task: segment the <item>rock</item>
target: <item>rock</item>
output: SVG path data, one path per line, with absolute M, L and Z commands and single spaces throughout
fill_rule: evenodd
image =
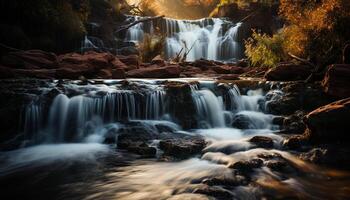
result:
M 111 70 L 107 69 L 103 69 L 99 71 L 97 75 L 98 78 L 103 79 L 110 79 L 112 78 L 112 74 Z
M 112 79 L 125 79 L 126 77 L 124 69 L 112 69 Z
M 160 141 L 159 146 L 160 149 L 164 151 L 164 155 L 168 156 L 172 156 L 178 158 L 186 158 L 192 155 L 194 155 L 200 153 L 204 148 L 206 144 L 204 140 L 205 139 L 197 138 L 191 138 L 187 139 L 178 139 L 166 140 Z
M 305 65 L 298 65 L 289 63 L 287 64 L 279 64 L 277 67 L 273 68 L 266 72 L 265 77 L 266 81 L 291 81 L 304 80 L 308 78 L 312 71 L 312 70 L 309 66 Z
M 137 68 L 132 68 L 127 66 L 127 65 L 122 62 L 116 57 L 112 62 L 111 64 L 114 66 L 111 68 L 116 69 L 122 69 L 127 71 L 128 70 L 135 69 Z
M 82 76 L 90 78 L 90 77 L 94 77 L 96 72 L 94 68 L 87 66 L 81 65 L 78 67 L 76 66 L 75 68 L 65 67 L 60 68 L 56 70 L 56 78 L 61 79 L 78 79 Z
M 239 114 L 238 114 L 234 116 L 232 124 L 232 127 L 240 129 L 248 129 L 255 128 L 251 125 L 251 121 L 249 117 L 245 115 Z
M 237 74 L 225 74 L 227 75 L 222 75 L 217 78 L 217 79 L 222 80 L 239 80 L 239 75 Z
M 163 58 L 159 55 L 157 56 L 156 57 L 152 59 L 151 64 L 152 65 L 156 65 L 160 67 L 162 67 L 166 65 L 166 63 Z
M 221 176 L 219 176 L 212 178 L 205 179 L 201 182 L 204 184 L 211 186 L 219 185 L 228 186 L 233 186 L 246 185 L 248 181 L 247 181 L 245 177 L 240 175 L 235 175 L 231 177 Z
M 211 69 L 217 73 L 220 74 L 230 74 L 231 72 L 231 67 L 227 66 L 223 66 L 215 65 L 213 66 L 211 66 L 210 69 Z
M 271 160 L 264 162 L 264 165 L 269 168 L 275 171 L 283 171 L 288 167 L 288 163 L 286 161 L 282 160 Z
M 176 65 L 168 65 L 170 66 L 160 67 L 154 67 L 142 68 L 129 71 L 126 74 L 127 77 L 134 78 L 178 78 L 180 75 L 180 71 L 181 73 L 180 67 Z
M 230 69 L 230 73 L 235 74 L 241 74 L 245 72 L 245 71 L 242 67 L 236 66 L 231 66 Z
M 313 111 L 306 116 L 305 122 L 308 129 L 305 133 L 311 140 L 316 141 L 321 141 L 328 142 L 333 141 L 346 142 L 350 137 L 348 133 L 349 126 L 350 112 L 350 98 L 340 100 L 319 108 Z
M 195 77 L 202 73 L 203 72 L 200 68 L 191 66 L 189 65 L 188 65 L 184 67 L 183 68 L 182 74 L 186 76 L 187 77 Z
M 139 56 L 135 55 L 131 55 L 127 56 L 117 55 L 117 58 L 123 63 L 130 69 L 138 69 L 140 64 L 140 61 Z
M 218 65 L 215 64 L 215 62 L 204 59 L 198 59 L 200 60 L 196 60 L 193 64 L 194 66 L 199 68 L 203 70 L 207 70 L 213 67 L 214 65 L 214 67 Z
M 140 53 L 138 49 L 136 47 L 132 46 L 127 46 L 129 47 L 123 47 L 120 49 L 118 49 L 118 54 L 125 55 L 123 56 L 137 55 L 137 57 Z
M 192 96 L 192 92 L 191 85 L 187 83 L 173 82 L 168 82 L 165 86 L 167 94 L 167 96 L 166 101 L 168 105 L 171 105 L 168 109 L 169 112 L 173 114 L 174 119 L 176 123 L 181 125 L 185 130 L 188 129 L 192 129 L 198 127 L 197 124 L 198 123 L 196 115 L 196 109 Z
M 255 136 L 248 141 L 254 144 L 258 147 L 263 148 L 273 148 L 273 144 L 274 144 L 272 139 L 268 137 L 262 136 Z
M 349 157 L 350 149 L 346 146 L 342 146 L 337 145 L 333 146 L 319 148 L 315 148 L 305 153 L 299 154 L 299 158 L 305 161 L 310 162 L 317 164 L 335 168 L 349 170 L 350 163 L 350 159 Z
M 39 50 L 30 50 L 26 51 L 11 52 L 7 55 L 2 57 L 1 59 L 1 63 L 6 66 L 14 68 L 23 69 L 38 69 L 42 68 L 47 69 L 57 68 L 58 64 L 58 60 L 56 55 L 53 53 L 43 51 Z
M 253 169 L 261 167 L 263 163 L 263 160 L 258 158 L 255 158 L 250 160 L 244 161 L 239 161 L 229 165 L 229 168 L 235 169 L 239 171 L 239 172 L 244 174 L 247 173 L 251 172 Z
M 296 150 L 300 148 L 308 142 L 308 138 L 303 135 L 296 135 L 289 137 L 283 141 L 283 146 L 288 149 Z
M 350 82 L 350 64 L 335 64 L 330 66 L 329 66 L 328 70 L 322 82 L 322 85 L 326 94 L 338 98 L 345 98 L 350 97 L 350 86 L 349 88 Z
M 234 197 L 233 193 L 228 190 L 222 188 L 217 186 L 199 185 L 193 190 L 192 194 L 193 193 L 198 194 L 202 194 L 214 197 L 218 199 L 234 199 Z
M 327 104 L 331 102 L 331 99 L 327 97 L 323 91 L 321 85 L 318 83 L 307 84 L 299 82 L 295 83 L 288 83 L 282 87 L 282 91 L 277 91 L 269 92 L 266 96 L 266 112 L 276 115 L 290 115 L 299 110 L 311 111 L 319 107 Z
M 306 126 L 303 120 L 306 114 L 304 111 L 296 111 L 295 113 L 291 115 L 284 118 L 282 126 L 282 131 L 283 133 L 292 134 L 301 134 L 305 132 Z

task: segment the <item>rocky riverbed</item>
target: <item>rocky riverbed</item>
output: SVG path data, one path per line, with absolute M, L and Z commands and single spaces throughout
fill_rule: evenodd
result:
M 306 84 L 302 81 L 282 82 L 272 82 L 261 79 L 215 80 L 210 78 L 192 79 L 143 79 L 109 80 L 86 79 L 82 80 L 9 79 L 1 80 L 1 125 L 3 129 L 1 136 L 1 159 L 4 164 L 0 169 L 0 182 L 6 192 L 2 194 L 13 199 L 27 197 L 45 199 L 53 194 L 55 199 L 69 198 L 74 199 L 216 199 L 233 199 L 261 198 L 274 199 L 296 198 L 327 199 L 331 198 L 346 199 L 349 195 L 348 154 L 349 150 L 346 131 L 349 112 L 349 99 L 341 99 L 344 93 L 328 93 L 332 74 L 327 72 L 327 77 L 321 82 Z M 34 192 L 50 182 L 40 195 Z M 29 184 L 26 180 L 35 180 L 34 184 Z

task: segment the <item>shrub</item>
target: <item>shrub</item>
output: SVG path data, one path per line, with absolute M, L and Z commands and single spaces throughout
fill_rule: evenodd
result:
M 245 48 L 246 48 L 245 52 L 250 61 L 253 66 L 261 66 L 274 67 L 279 62 L 285 58 L 285 52 L 283 46 L 284 39 L 284 35 L 283 31 L 272 36 L 266 35 L 267 34 L 258 33 L 254 31 L 251 38 L 245 41 Z
M 149 62 L 155 57 L 158 55 L 162 55 L 164 47 L 165 41 L 165 37 L 163 36 L 155 35 L 145 34 L 143 40 L 139 45 L 139 49 L 141 53 L 141 59 L 145 62 Z

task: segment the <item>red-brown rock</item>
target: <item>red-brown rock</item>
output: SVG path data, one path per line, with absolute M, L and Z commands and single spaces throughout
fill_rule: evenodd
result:
M 231 67 L 224 65 L 222 66 L 216 65 L 212 66 L 211 65 L 211 69 L 217 73 L 220 74 L 230 74 L 231 72 Z
M 165 66 L 166 64 L 166 63 L 163 58 L 159 55 L 157 56 L 156 57 L 152 59 L 151 64 L 153 65 L 157 65 L 161 67 Z
M 239 80 L 239 75 L 237 74 L 225 74 L 227 75 L 222 75 L 217 78 L 220 80 Z
M 129 68 L 127 69 L 135 69 L 139 68 L 140 62 L 139 57 L 136 55 L 122 56 L 124 55 L 118 55 L 117 58 Z
M 129 71 L 126 74 L 127 77 L 136 78 L 178 78 L 180 75 L 181 71 L 179 66 L 175 65 L 168 65 L 170 66 L 160 67 L 154 67 L 142 68 Z
M 273 68 L 266 72 L 265 76 L 266 80 L 271 81 L 291 81 L 304 80 L 308 78 L 312 71 L 312 70 L 309 66 L 305 65 L 298 65 L 290 63 L 282 63 L 284 64 L 279 64 L 277 67 Z
M 4 65 L 10 67 L 21 69 L 34 69 L 45 68 L 47 69 L 56 68 L 58 63 L 57 56 L 53 53 L 43 51 L 39 50 L 30 50 L 26 51 L 23 51 L 11 52 L 7 55 L 2 57 L 1 62 Z
M 349 132 L 350 106 L 350 97 L 327 105 L 319 108 L 310 113 L 306 117 L 305 122 L 308 128 L 305 133 L 311 140 L 316 141 L 330 141 L 334 140 L 339 141 L 350 138 Z
M 327 72 L 322 82 L 322 87 L 323 85 L 324 90 L 328 95 L 333 96 L 339 98 L 345 98 L 350 97 L 350 64 L 334 64 L 329 67 Z
M 113 69 L 112 72 L 112 79 L 124 79 L 126 78 L 125 71 L 122 69 Z

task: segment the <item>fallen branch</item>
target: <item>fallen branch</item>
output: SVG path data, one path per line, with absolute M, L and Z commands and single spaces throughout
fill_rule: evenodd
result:
M 256 12 L 253 12 L 247 16 L 243 18 L 243 19 L 238 22 L 238 23 L 242 23 L 246 21 L 250 18 L 254 16 L 258 13 L 258 11 L 254 11 Z
M 137 20 L 130 24 L 124 26 L 120 26 L 122 27 L 115 32 L 118 33 L 118 32 L 126 30 L 140 23 L 147 22 L 147 21 L 151 21 L 163 18 L 166 16 L 162 15 L 160 16 L 150 17 L 139 19 L 141 20 Z

